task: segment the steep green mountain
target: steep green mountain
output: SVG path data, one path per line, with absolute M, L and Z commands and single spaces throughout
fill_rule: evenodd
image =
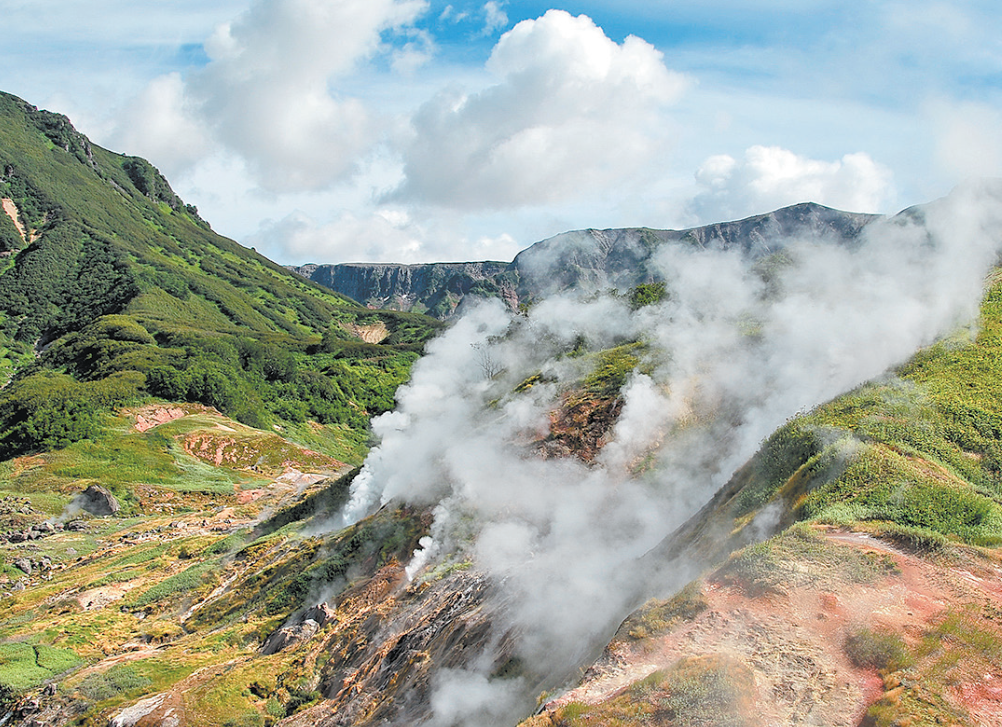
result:
M 182 202 L 159 173 L 145 160 L 115 154 L 90 143 L 63 116 L 41 111 L 10 95 L 0 95 L 0 251 L 0 377 L 14 379 L 0 397 L 0 457 L 51 448 L 90 436 L 96 431 L 98 413 L 147 396 L 204 403 L 253 426 L 299 426 L 310 420 L 344 429 L 340 437 L 354 449 L 364 439 L 368 416 L 392 408 L 392 392 L 437 324 L 415 315 L 375 313 L 292 274 L 258 254 L 212 232 L 193 207 Z

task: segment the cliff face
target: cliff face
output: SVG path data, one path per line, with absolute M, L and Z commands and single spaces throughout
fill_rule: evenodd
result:
M 510 298 L 515 288 L 503 279 L 508 263 L 488 262 L 418 264 L 414 265 L 349 263 L 330 265 L 311 264 L 293 268 L 299 274 L 371 307 L 408 311 L 425 312 L 440 318 L 447 318 L 452 315 L 463 298 L 470 292 Z
M 659 230 L 640 228 L 571 231 L 539 242 L 519 253 L 512 262 L 435 263 L 414 265 L 353 263 L 335 264 L 310 264 L 291 268 L 301 275 L 372 307 L 421 312 L 443 319 L 453 316 L 467 295 L 502 298 L 510 308 L 565 290 L 595 291 L 608 289 L 625 290 L 638 284 L 663 278 L 664 264 L 658 259 L 665 246 L 679 246 L 700 249 L 730 249 L 738 247 L 752 260 L 777 252 L 799 239 L 827 239 L 839 244 L 850 244 L 876 216 L 842 212 L 809 202 L 746 219 L 684 230 Z

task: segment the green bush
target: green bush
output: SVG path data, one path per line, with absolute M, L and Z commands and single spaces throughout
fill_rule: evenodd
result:
M 651 283 L 643 283 L 636 286 L 629 291 L 628 298 L 630 305 L 634 310 L 663 301 L 668 295 L 665 282 L 653 282 Z
M 20 692 L 40 684 L 52 675 L 50 671 L 38 665 L 36 652 L 33 646 L 23 643 L 0 643 L 0 683 L 14 691 Z
M 875 631 L 868 628 L 861 628 L 854 631 L 847 636 L 844 643 L 844 649 L 851 662 L 857 667 L 874 669 L 891 672 L 906 668 L 912 664 L 913 660 L 901 638 L 895 634 L 885 631 Z
M 74 652 L 43 645 L 34 646 L 23 642 L 0 643 L 0 685 L 14 692 L 20 692 L 40 685 L 47 680 L 79 665 L 81 661 Z

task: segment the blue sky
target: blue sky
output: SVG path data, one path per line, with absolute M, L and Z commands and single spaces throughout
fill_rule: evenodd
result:
M 553 3 L 454 0 L 0 0 L 0 87 L 41 107 L 65 113 L 96 142 L 117 151 L 149 157 L 216 229 L 284 263 L 507 259 L 536 240 L 573 228 L 625 226 L 682 227 L 751 215 L 806 200 L 857 211 L 890 212 L 943 195 L 966 177 L 1002 174 L 1002 11 L 988 1 L 676 0 Z

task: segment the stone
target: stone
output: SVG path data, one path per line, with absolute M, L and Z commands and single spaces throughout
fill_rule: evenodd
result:
M 74 504 L 86 511 L 97 516 L 106 516 L 114 514 L 121 509 L 119 503 L 110 491 L 99 485 L 92 484 L 74 500 Z
M 314 636 L 320 628 L 317 622 L 311 619 L 307 619 L 301 623 L 280 628 L 270 635 L 262 646 L 260 651 L 264 655 L 269 655 L 277 653 L 294 645 L 308 640 Z
M 32 571 L 32 564 L 30 559 L 22 557 L 14 560 L 13 565 L 28 575 L 31 575 Z
M 304 620 L 313 620 L 321 627 L 334 618 L 335 613 L 326 603 L 322 603 L 306 611 L 304 615 Z

